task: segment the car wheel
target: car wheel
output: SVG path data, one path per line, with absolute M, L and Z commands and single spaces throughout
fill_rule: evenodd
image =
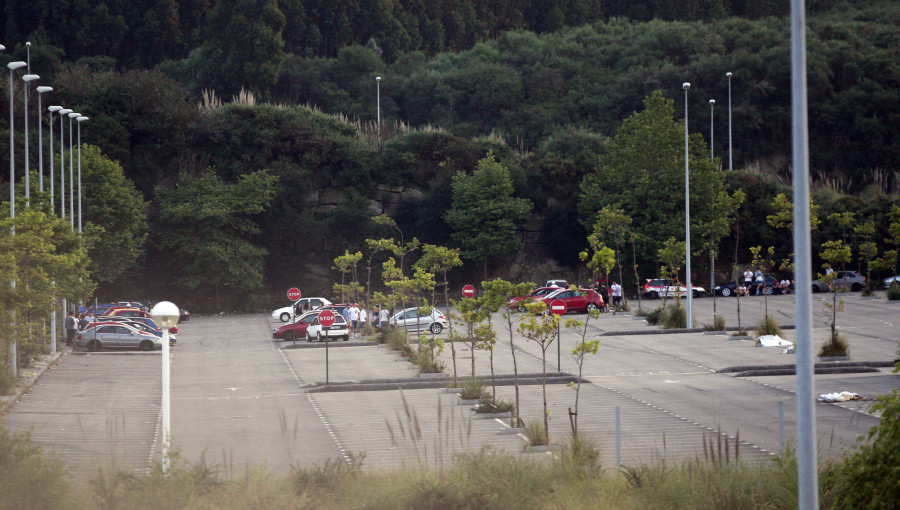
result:
M 651 291 L 648 293 L 648 297 L 651 299 L 658 299 L 659 297 L 659 293 L 655 291 Z
M 306 335 L 306 340 L 307 342 L 311 342 L 312 341 L 312 337 L 311 337 L 308 332 Z
M 519 305 L 517 307 L 517 311 L 521 313 L 525 312 L 526 310 L 525 306 Z
M 731 296 L 732 292 L 733 291 L 729 288 L 726 287 L 721 289 L 721 294 L 723 297 L 727 297 Z
M 323 340 L 321 333 L 322 332 L 317 332 L 317 340 L 318 342 L 322 342 Z
M 349 339 L 349 335 L 344 335 L 342 338 L 343 341 L 348 341 Z
M 772 295 L 774 290 L 772 286 L 766 286 L 764 289 L 764 293 L 767 295 Z
M 289 330 L 284 332 L 284 340 L 289 341 L 293 341 L 295 338 L 295 332 L 291 330 Z
M 820 289 L 818 285 L 813 285 L 812 288 L 812 292 L 815 293 L 819 293 L 820 291 Z
M 592 303 L 588 303 L 586 307 L 586 310 L 588 313 L 598 308 L 596 304 Z
M 153 342 L 149 341 L 150 340 L 146 340 L 141 342 L 139 347 L 141 351 L 152 351 L 154 348 Z
M 857 292 L 861 290 L 862 290 L 862 285 L 859 283 L 853 283 L 851 286 L 851 291 L 853 292 Z
M 280 320 L 283 322 L 287 322 L 289 321 L 291 316 L 289 313 L 285 312 L 283 312 L 280 316 Z
M 96 352 L 99 351 L 102 346 L 101 345 L 100 341 L 96 340 L 90 340 L 87 345 L 87 349 L 92 352 Z
M 429 327 L 430 331 L 434 334 L 438 334 L 442 332 L 443 328 L 442 324 L 438 323 L 434 323 Z
M 702 297 L 702 293 L 698 291 L 694 290 L 693 289 L 692 294 L 693 298 L 698 298 Z

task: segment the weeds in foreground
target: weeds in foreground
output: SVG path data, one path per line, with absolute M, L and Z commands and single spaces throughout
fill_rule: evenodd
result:
M 829 339 L 824 342 L 820 348 L 818 355 L 820 357 L 830 357 L 845 356 L 849 355 L 849 345 L 844 336 L 833 330 Z
M 510 412 L 515 419 L 515 403 L 501 399 L 494 399 L 489 394 L 480 399 L 478 405 L 473 408 L 474 413 L 484 413 L 489 414 Z
M 682 329 L 688 327 L 687 322 L 687 315 L 685 307 L 681 306 L 680 303 L 675 306 L 666 308 L 662 318 L 663 326 L 664 329 Z
M 530 446 L 540 446 L 549 444 L 549 437 L 546 429 L 542 421 L 537 419 L 531 419 L 526 422 L 526 426 L 524 432 L 524 434 L 528 440 Z
M 718 314 L 714 314 L 712 322 L 703 325 L 703 329 L 706 331 L 724 331 L 726 327 L 726 320 L 722 315 Z
M 764 316 L 760 321 L 755 328 L 757 332 L 757 338 L 761 336 L 772 335 L 783 337 L 784 334 L 774 317 L 768 316 Z
M 485 398 L 491 398 L 491 394 L 487 390 L 484 385 L 482 380 L 475 378 L 468 378 L 463 385 L 462 390 L 459 394 L 459 398 L 465 400 L 481 400 Z
M 656 309 L 649 311 L 644 314 L 645 319 L 650 325 L 654 325 L 659 324 L 662 319 L 664 315 L 664 308 L 660 307 L 656 308 Z

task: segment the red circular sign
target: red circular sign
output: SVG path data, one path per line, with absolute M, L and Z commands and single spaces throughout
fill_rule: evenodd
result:
M 475 289 L 473 285 L 465 285 L 462 290 L 463 295 L 468 298 L 474 297 L 475 293 Z
M 295 301 L 301 297 L 301 291 L 297 288 L 295 287 L 288 290 L 287 295 L 288 299 Z
M 558 315 L 562 315 L 566 314 L 567 306 L 564 300 L 558 299 L 554 299 L 550 304 L 550 309 L 551 313 Z
M 330 310 L 323 310 L 318 316 L 318 320 L 320 324 L 325 327 L 328 327 L 333 325 L 335 321 L 335 314 Z

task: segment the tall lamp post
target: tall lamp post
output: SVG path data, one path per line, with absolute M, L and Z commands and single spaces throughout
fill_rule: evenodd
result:
M 50 122 L 49 128 L 48 130 L 50 134 L 49 149 L 49 163 L 50 173 L 49 177 L 50 183 L 50 196 L 51 212 L 55 215 L 55 200 L 54 196 L 55 190 L 55 177 L 53 157 L 53 136 L 54 114 L 62 109 L 62 106 L 54 105 L 48 107 Z
M 692 304 L 693 290 L 691 282 L 690 231 L 689 180 L 689 146 L 688 123 L 688 91 L 690 87 L 690 83 L 686 81 L 683 85 L 685 100 L 684 104 L 685 106 L 685 245 L 686 291 L 687 315 L 686 320 L 688 329 L 693 327 L 692 312 Z
M 42 101 L 42 94 L 53 91 L 52 87 L 46 86 L 40 86 L 35 89 L 38 93 L 38 114 L 39 136 L 39 189 L 42 193 L 44 191 L 43 176 L 43 156 L 42 133 L 43 116 Z
M 731 83 L 732 73 L 727 71 L 726 76 L 728 79 L 728 108 L 729 138 L 729 171 L 733 170 L 732 161 L 732 119 L 731 96 Z
M 169 347 L 169 329 L 177 324 L 180 318 L 180 312 L 177 306 L 167 300 L 158 303 L 151 309 L 150 313 L 157 325 L 162 331 L 162 400 L 161 404 L 162 410 L 161 436 L 162 440 L 162 466 L 163 472 L 168 472 L 169 466 L 169 449 L 171 440 L 170 433 L 170 370 Z
M 381 133 L 381 126 L 380 103 L 380 87 L 381 77 L 377 75 L 376 79 L 377 97 L 377 126 L 379 137 Z
M 89 118 L 85 116 L 79 116 L 75 119 L 78 124 L 78 198 L 78 232 L 82 234 L 82 202 L 81 179 L 81 131 L 80 127 L 82 122 L 89 120 Z
M 714 98 L 709 100 L 710 110 L 710 160 L 712 161 L 714 158 L 714 108 L 715 102 Z
M 73 231 L 75 226 L 74 219 L 74 165 L 73 142 L 73 137 L 72 120 L 81 114 L 76 112 L 72 112 L 67 115 L 69 119 L 69 189 L 70 224 L 71 224 Z
M 24 91 L 24 101 L 23 105 L 24 123 L 24 141 L 25 145 L 24 162 L 25 189 L 26 207 L 30 207 L 30 160 L 29 156 L 28 127 L 28 94 L 30 82 L 40 79 L 39 75 L 33 74 L 26 74 L 21 78 L 25 82 L 23 87 Z
M 10 218 L 15 219 L 15 181 L 14 158 L 14 88 L 13 71 L 28 65 L 24 62 L 16 61 L 7 64 L 10 74 L 10 87 L 9 91 L 10 105 L 10 142 L 9 146 L 10 156 Z M 17 343 L 14 338 L 10 347 L 10 362 L 13 376 L 18 377 Z M 15 331 L 16 315 L 16 311 L 14 307 L 11 312 L 11 331 Z M 16 284 L 16 280 L 14 274 L 10 281 L 10 288 L 15 290 Z M 15 227 L 14 222 L 11 226 L 11 235 L 15 236 Z
M 58 110 L 60 117 L 60 173 L 61 185 L 60 189 L 61 207 L 61 211 L 60 218 L 66 219 L 65 193 L 65 180 L 64 147 L 64 134 L 65 116 L 73 111 L 65 108 Z

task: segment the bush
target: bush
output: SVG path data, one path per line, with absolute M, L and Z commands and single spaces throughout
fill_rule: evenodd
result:
M 776 335 L 783 338 L 783 333 L 775 319 L 770 316 L 766 316 L 758 323 L 755 329 L 757 330 L 757 339 L 759 336 L 772 335 Z
M 639 310 L 639 316 L 642 315 L 644 316 L 648 324 L 655 325 L 659 323 L 662 317 L 664 312 L 663 308 L 660 307 L 655 309 L 648 312 L 643 312 L 643 314 Z
M 77 507 L 77 503 L 71 502 L 70 489 L 65 479 L 66 473 L 62 463 L 44 454 L 41 448 L 32 444 L 29 432 L 11 433 L 0 426 L 0 492 L 0 508 L 10 508 L 51 509 Z
M 11 369 L 4 364 L 0 364 L 0 395 L 6 395 L 11 394 L 17 383 L 16 378 L 13 377 Z
M 687 327 L 687 318 L 686 309 L 678 304 L 677 306 L 666 308 L 662 318 L 664 329 L 681 329 Z
M 466 400 L 480 400 L 484 398 L 490 398 L 490 393 L 486 390 L 482 380 L 475 378 L 471 378 L 466 380 L 459 395 L 460 398 Z
M 900 300 L 900 286 L 892 285 L 887 291 L 886 295 L 888 300 Z
M 527 422 L 524 433 L 529 442 L 529 446 L 540 446 L 549 444 L 549 437 L 545 429 L 542 421 L 537 419 L 532 419 Z
M 493 399 L 490 395 L 486 395 L 481 398 L 478 405 L 472 410 L 477 413 L 501 413 L 510 412 L 515 414 L 515 406 L 514 402 L 506 401 L 502 399 Z
M 849 355 L 849 346 L 845 338 L 839 332 L 834 332 L 829 340 L 822 344 L 818 354 L 819 357 L 830 357 L 845 356 Z
M 361 328 L 360 332 L 362 336 L 371 337 L 379 335 L 379 331 L 370 323 L 372 322 L 366 322 L 364 326 Z
M 569 437 L 565 445 L 562 458 L 563 467 L 573 475 L 575 479 L 580 479 L 584 477 L 588 471 L 595 472 L 599 470 L 600 466 L 599 462 L 600 454 L 596 441 L 580 433 Z
M 393 350 L 400 350 L 401 346 L 408 345 L 405 333 L 397 328 L 389 327 L 384 329 L 383 329 L 379 335 L 378 342 L 386 344 Z
M 726 326 L 726 322 L 724 317 L 718 314 L 714 314 L 712 322 L 707 324 L 703 324 L 703 329 L 707 331 L 724 331 Z

